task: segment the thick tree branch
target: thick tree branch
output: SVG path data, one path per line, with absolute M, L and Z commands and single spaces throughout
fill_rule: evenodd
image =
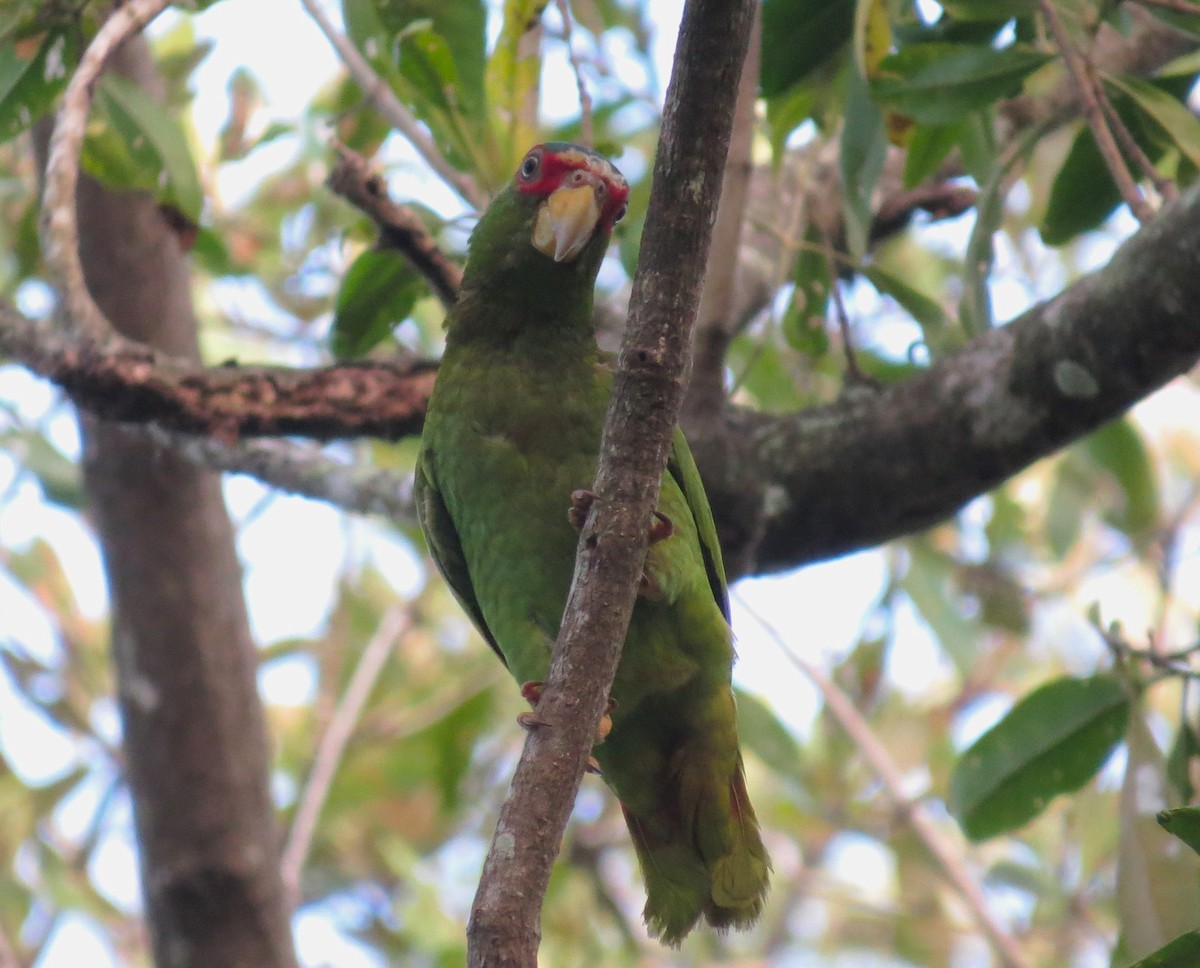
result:
M 594 507 L 582 531 L 576 571 L 537 713 L 546 724 L 529 735 L 487 857 L 468 927 L 469 963 L 474 968 L 535 967 L 541 903 L 617 667 L 647 547 L 647 532 L 681 403 L 691 325 L 695 317 L 729 138 L 737 87 L 754 10 L 753 0 L 691 0 L 685 5 L 666 106 L 642 248 L 613 396 L 602 437 Z
M 145 345 L 115 336 L 98 340 L 57 333 L 0 304 L 0 350 L 62 387 L 80 406 L 105 419 L 118 422 L 153 422 L 167 429 L 234 440 L 241 436 L 304 435 L 318 440 L 364 435 L 393 439 L 420 433 L 437 366 L 427 361 L 394 362 L 372 361 L 305 371 L 280 367 L 204 367 L 157 351 Z
M 1200 276 L 1194 264 L 1200 245 L 1200 186 L 1194 186 L 1121 247 L 1109 265 L 1007 325 L 978 338 L 919 377 L 876 391 L 858 389 L 836 402 L 782 418 L 730 408 L 719 433 L 702 442 L 698 457 L 735 574 L 772 572 L 869 546 L 931 525 L 1036 460 L 1108 422 L 1172 378 L 1187 372 L 1200 358 L 1200 330 L 1193 307 L 1200 304 Z

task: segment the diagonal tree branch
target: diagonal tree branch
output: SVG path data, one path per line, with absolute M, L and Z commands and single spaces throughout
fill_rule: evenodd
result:
M 1006 325 L 978 338 L 921 375 L 876 391 L 858 390 L 833 403 L 782 418 L 731 407 L 719 434 L 699 444 L 697 455 L 734 574 L 771 572 L 871 545 L 930 526 L 1026 466 L 1113 419 L 1171 379 L 1189 371 L 1200 358 L 1200 331 L 1192 308 L 1200 303 L 1200 273 L 1195 272 L 1195 252 L 1200 250 L 1200 186 L 1193 186 L 1120 248 L 1109 265 Z
M 368 216 L 380 231 L 379 245 L 401 251 L 427 281 L 447 309 L 455 302 L 461 283 L 463 269 L 443 253 L 415 211 L 409 207 L 394 201 L 389 197 L 384 179 L 371 169 L 366 159 L 345 145 L 334 141 L 333 146 L 338 155 L 338 161 L 327 178 L 329 188 Z
M 413 616 L 409 602 L 393 605 L 385 614 L 364 648 L 331 719 L 322 734 L 297 805 L 280 860 L 281 878 L 293 906 L 300 900 L 301 877 L 320 815 L 342 756 L 359 722 L 364 707 L 397 643 L 412 628 Z
M 582 531 L 574 578 L 537 714 L 550 728 L 535 729 L 528 737 L 486 859 L 468 927 L 468 957 L 471 968 L 533 968 L 537 965 L 538 921 L 548 880 L 613 680 L 633 606 L 647 545 L 647 523 L 653 511 L 682 399 L 691 326 L 696 312 L 729 139 L 738 83 L 755 6 L 753 0 L 688 0 L 684 9 L 666 105 L 642 247 L 613 394 L 602 437 L 595 491 L 597 499 Z
M 961 851 L 937 825 L 924 805 L 908 793 L 904 777 L 880 737 L 846 694 L 816 665 L 806 660 L 779 631 L 743 601 L 742 605 L 799 671 L 809 679 L 821 694 L 826 709 L 839 724 L 880 781 L 888 798 L 928 851 L 931 861 L 942 873 L 965 905 L 971 916 L 1005 968 L 1032 968 L 1032 963 L 991 911 L 982 886 L 972 874 Z
M 1108 99 L 1096 77 L 1093 68 L 1074 46 L 1052 0 L 1039 0 L 1038 5 L 1077 88 L 1082 109 L 1098 149 L 1125 202 L 1139 222 L 1145 222 L 1153 217 L 1154 211 L 1134 179 L 1126 163 L 1109 122 L 1115 111 L 1104 109 Z
M 433 139 L 408 108 L 399 100 L 391 89 L 378 75 L 346 35 L 336 29 L 317 0 L 301 0 L 301 4 L 333 47 L 371 106 L 381 114 L 385 120 L 403 134 L 434 172 L 464 200 L 478 211 L 486 206 L 486 197 L 472 178 L 454 167 L 442 154 Z

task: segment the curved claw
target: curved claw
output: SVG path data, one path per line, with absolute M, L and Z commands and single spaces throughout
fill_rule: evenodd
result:
M 542 718 L 534 711 L 525 712 L 519 713 L 516 718 L 518 725 L 527 730 L 533 730 L 552 725 Z
M 652 545 L 668 538 L 674 533 L 674 525 L 670 518 L 656 509 L 653 513 L 655 518 L 650 527 L 648 537 L 648 543 Z

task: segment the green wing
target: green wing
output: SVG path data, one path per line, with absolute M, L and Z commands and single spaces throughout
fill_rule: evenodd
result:
M 418 518 L 426 537 L 432 557 L 455 597 L 471 619 L 475 626 L 502 662 L 507 663 L 485 620 L 474 591 L 460 539 L 451 516 L 427 468 L 426 454 L 423 450 L 417 464 L 414 485 L 414 495 Z
M 682 431 L 677 426 L 667 470 L 683 493 L 696 525 L 708 578 L 714 597 L 728 622 L 730 614 L 726 577 L 714 520 L 698 469 Z

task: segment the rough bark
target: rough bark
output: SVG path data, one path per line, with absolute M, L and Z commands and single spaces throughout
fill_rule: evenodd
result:
M 687 0 L 680 27 L 628 324 L 601 443 L 594 504 L 582 531 L 574 578 L 536 716 L 545 724 L 529 734 L 488 853 L 468 927 L 469 963 L 473 968 L 536 968 L 541 904 L 617 667 L 646 553 L 648 530 L 683 396 L 690 335 L 698 304 L 732 123 L 735 96 L 754 11 L 754 0 Z
M 232 527 L 223 503 L 219 477 L 87 414 L 82 419 L 85 485 L 102 547 L 111 595 L 113 655 L 117 673 L 128 779 L 133 796 L 147 918 L 156 962 L 162 968 L 292 968 L 295 964 L 287 909 L 278 873 L 279 837 L 268 786 L 269 757 L 263 716 L 256 689 L 256 656 L 246 614 Z M 183 359 L 199 357 L 187 262 L 176 237 L 148 196 L 109 192 L 86 178 L 79 187 L 80 249 L 86 281 L 97 303 L 123 334 Z M 113 67 L 152 89 L 155 83 L 146 45 L 136 40 L 117 53 Z
M 1193 308 L 1200 299 L 1200 274 L 1194 269 L 1200 238 L 1200 186 L 1195 186 L 1117 251 L 1109 265 L 1006 325 L 981 336 L 917 377 L 883 389 L 854 388 L 834 403 L 780 418 L 731 407 L 719 431 L 699 440 L 697 457 L 735 574 L 766 573 L 869 546 L 932 525 L 1026 466 L 1113 419 L 1171 379 L 1189 371 L 1200 357 L 1200 329 Z
M 0 345 L 41 375 L 55 382 L 89 413 L 113 422 L 153 423 L 170 430 L 231 440 L 246 436 L 301 435 L 318 440 L 363 436 L 393 439 L 420 434 L 435 377 L 437 363 L 422 360 L 367 361 L 306 370 L 277 366 L 202 366 L 193 355 L 130 339 L 111 338 L 94 340 L 71 333 L 46 332 L 46 327 L 0 306 Z

